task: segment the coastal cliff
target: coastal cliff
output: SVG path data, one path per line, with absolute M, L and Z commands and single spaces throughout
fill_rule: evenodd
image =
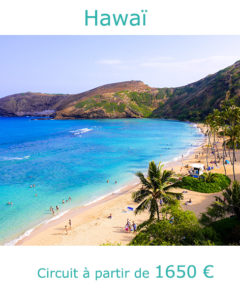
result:
M 218 108 L 226 97 L 228 91 L 229 98 L 233 98 L 240 106 L 240 61 L 237 61 L 235 64 L 216 73 L 208 76 L 198 81 L 182 87 L 172 88 L 153 88 L 140 81 L 130 81 L 108 84 L 96 88 L 82 93 L 71 95 L 57 94 L 35 93 L 30 92 L 12 95 L 0 99 L 0 116 L 10 117 L 27 116 L 44 116 L 53 117 L 56 119 L 88 119 L 111 118 L 160 118 L 199 121 L 203 120 L 214 108 Z

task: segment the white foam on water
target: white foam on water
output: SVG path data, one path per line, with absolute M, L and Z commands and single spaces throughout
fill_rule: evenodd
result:
M 34 231 L 35 227 L 33 228 L 32 228 L 26 231 L 25 233 L 21 235 L 17 238 L 11 241 L 4 244 L 4 246 L 13 246 L 15 245 L 21 240 L 28 236 Z
M 105 194 L 104 196 L 99 197 L 94 200 L 83 205 L 85 207 L 86 207 L 103 199 L 113 194 L 114 193 L 107 193 L 109 194 Z
M 64 215 L 68 212 L 70 211 L 68 210 L 66 210 L 51 218 L 42 222 L 30 229 L 26 231 L 21 235 L 18 237 L 14 239 L 9 242 L 5 243 L 4 246 L 13 246 L 17 244 L 17 243 L 30 235 L 35 229 L 41 225 L 46 224 L 47 224 L 58 219 Z
M 29 159 L 30 157 L 28 154 L 27 156 L 21 157 L 0 157 L 0 161 L 5 161 L 20 160 Z
M 109 193 L 97 198 L 94 200 L 83 205 L 85 207 L 86 207 L 103 199 L 109 196 L 113 195 L 117 195 L 121 191 L 128 186 L 130 185 L 128 184 L 126 185 L 125 185 L 118 189 L 113 191 L 114 192 Z M 131 186 L 134 185 L 139 184 L 137 183 L 139 182 L 135 181 L 133 182 L 132 182 Z
M 79 129 L 70 131 L 72 134 L 76 136 L 81 135 L 90 131 L 92 131 L 92 129 L 88 128 L 83 128 Z

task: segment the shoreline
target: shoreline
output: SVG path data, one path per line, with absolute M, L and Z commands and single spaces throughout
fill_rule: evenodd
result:
M 29 242 L 41 233 L 59 225 L 65 221 L 74 218 L 79 217 L 85 213 L 90 211 L 96 207 L 101 206 L 105 204 L 115 200 L 121 196 L 125 196 L 133 192 L 136 187 L 140 184 L 133 179 L 132 181 L 113 192 L 97 198 L 90 202 L 79 206 L 77 206 L 61 212 L 59 214 L 41 222 L 35 226 L 27 230 L 16 238 L 4 244 L 5 246 L 18 245 L 23 245 Z M 202 146 L 206 144 L 206 138 L 204 135 L 203 125 L 195 123 L 191 123 L 192 126 L 198 128 L 199 132 L 203 135 L 198 145 L 194 144 L 189 148 L 186 149 L 186 154 L 180 155 L 165 163 L 164 164 L 164 168 L 182 168 L 182 156 L 186 160 L 191 159 L 194 155 Z

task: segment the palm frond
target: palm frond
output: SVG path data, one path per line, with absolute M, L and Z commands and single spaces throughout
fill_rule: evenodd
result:
M 143 185 L 147 188 L 151 188 L 151 185 L 145 177 L 143 173 L 141 172 L 137 172 L 136 175 L 140 180 L 142 184 Z
M 149 208 L 149 205 L 151 201 L 151 198 L 146 198 L 148 199 L 143 200 L 134 211 L 136 215 L 137 214 L 138 214 L 148 208 Z
M 141 189 L 137 191 L 132 193 L 132 197 L 133 201 L 138 203 L 143 200 L 152 193 L 148 190 L 144 189 Z

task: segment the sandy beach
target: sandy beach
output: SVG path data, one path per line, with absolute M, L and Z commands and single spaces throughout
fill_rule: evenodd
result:
M 72 209 L 68 212 L 57 219 L 47 223 L 38 226 L 26 237 L 18 241 L 15 245 L 102 245 L 106 244 L 121 245 L 127 245 L 134 236 L 134 233 L 127 233 L 124 229 L 127 219 L 129 219 L 139 225 L 148 218 L 148 212 L 144 212 L 139 215 L 135 215 L 133 211 L 126 208 L 129 206 L 134 208 L 138 205 L 132 201 L 131 196 L 132 192 L 139 188 L 139 184 L 133 184 L 123 188 L 123 189 L 87 206 L 83 206 Z M 207 194 L 188 191 L 183 194 L 184 198 L 182 202 L 183 209 L 187 209 L 192 211 L 198 216 L 215 200 L 215 196 L 222 193 Z M 194 153 L 184 157 L 180 161 L 168 163 L 165 167 L 168 169 L 172 169 L 177 173 L 186 174 L 188 170 L 182 166 L 198 162 L 206 164 L 206 139 L 204 144 L 195 149 Z M 214 168 L 213 172 L 224 173 L 223 165 L 219 164 L 219 166 Z M 227 174 L 232 180 L 232 166 L 227 164 Z M 72 225 L 66 234 L 65 227 L 68 222 L 70 218 Z M 192 204 L 186 206 L 184 203 L 191 198 Z M 236 166 L 237 176 L 239 179 L 239 162 Z M 198 126 L 204 133 L 205 129 L 204 126 L 200 124 Z M 219 139 L 219 147 L 221 150 L 221 140 Z M 211 155 L 209 161 L 213 160 L 213 155 Z M 107 218 L 111 213 L 113 218 Z

